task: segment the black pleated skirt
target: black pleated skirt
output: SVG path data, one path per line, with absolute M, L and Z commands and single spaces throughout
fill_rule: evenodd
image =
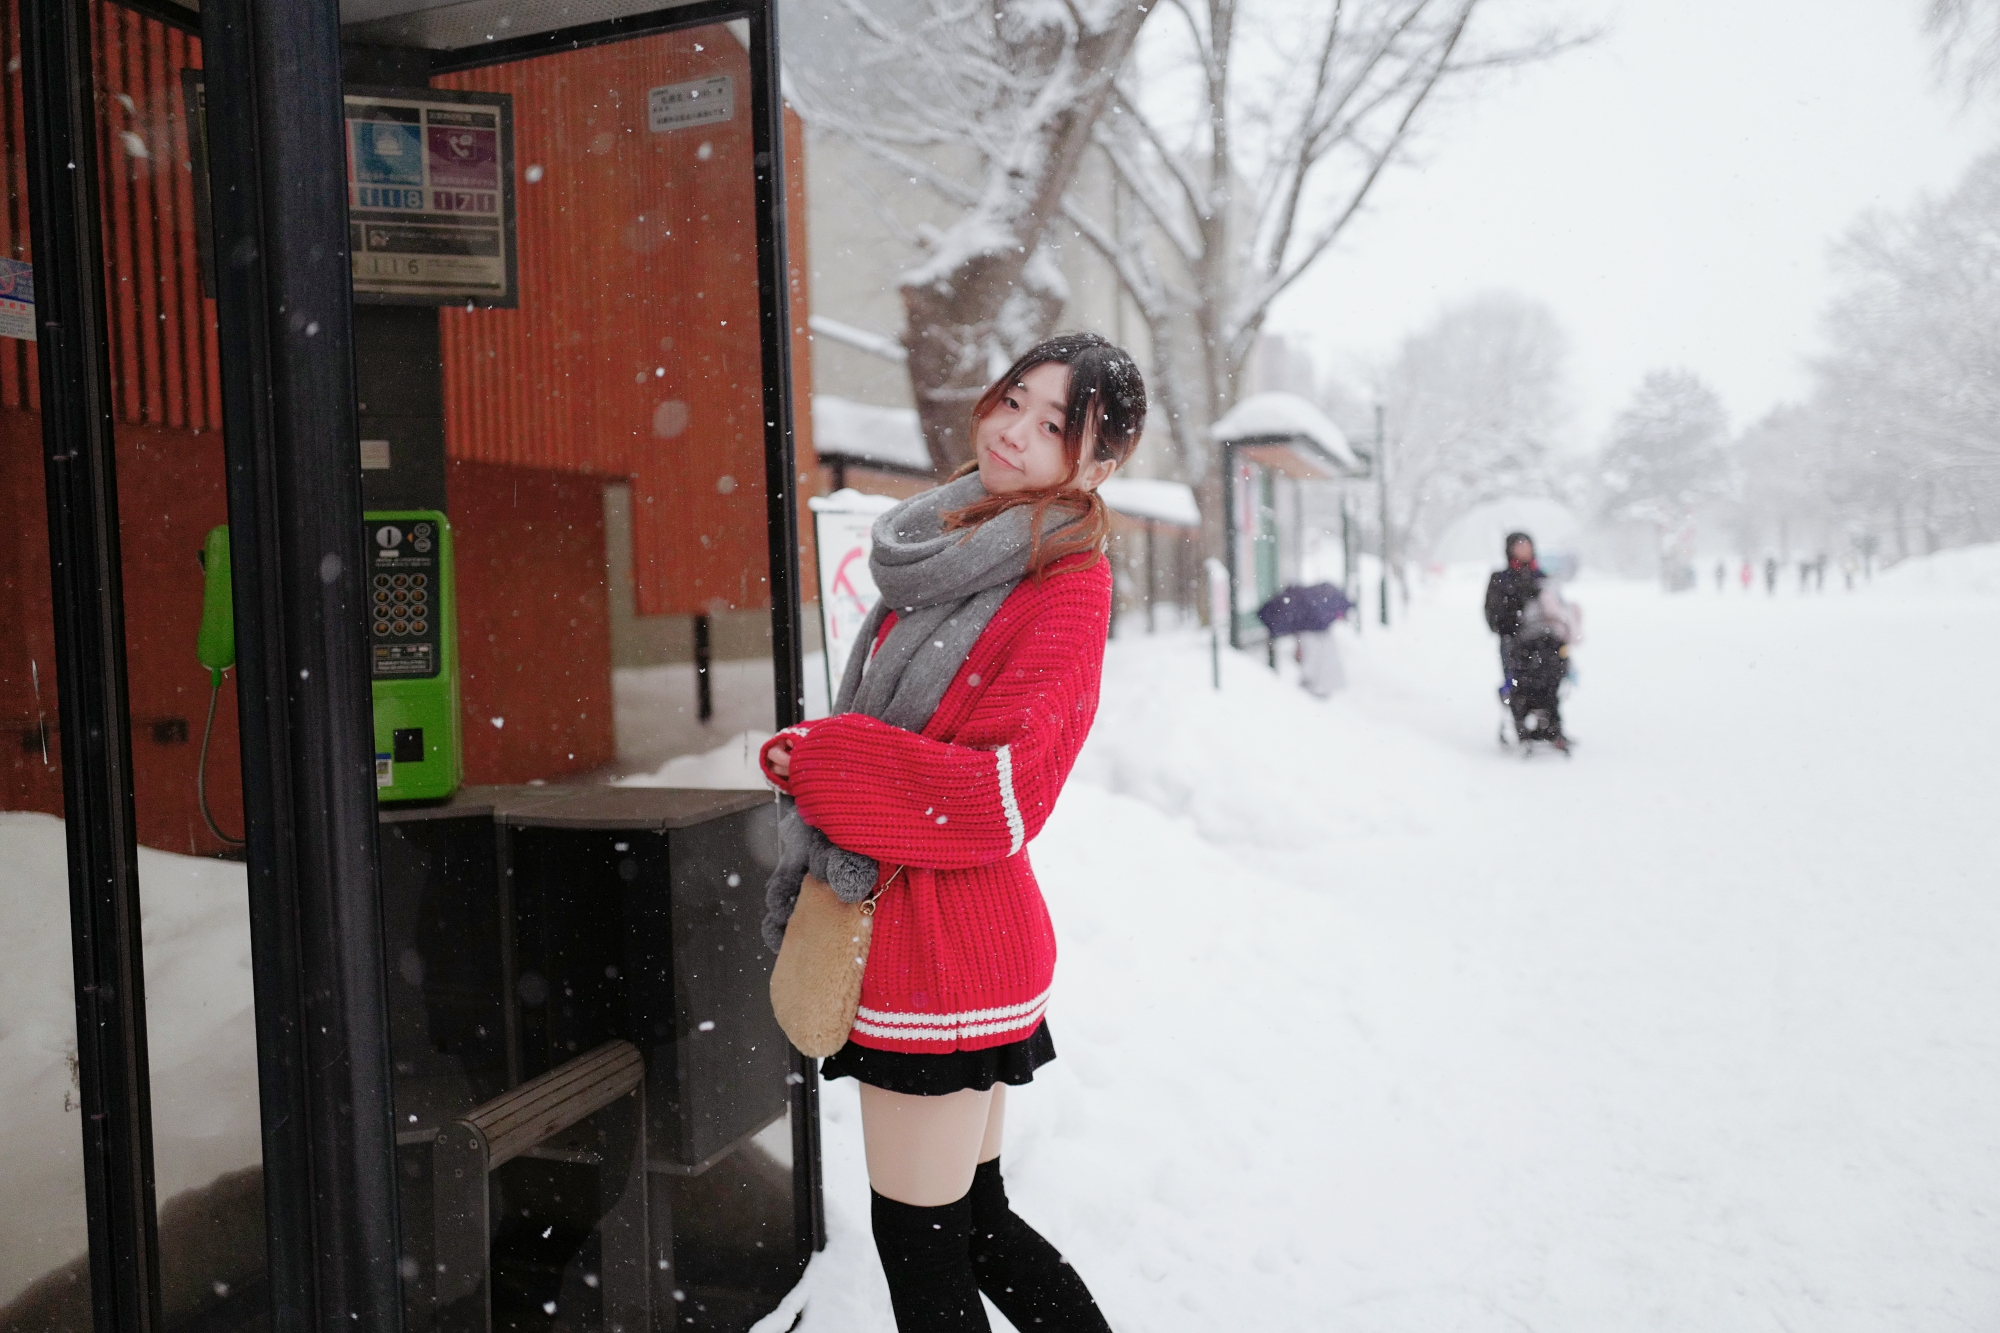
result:
M 925 1096 L 944 1095 L 964 1090 L 986 1090 L 997 1082 L 1017 1086 L 1032 1081 L 1034 1071 L 1055 1058 L 1056 1052 L 1045 1020 L 1026 1038 L 994 1047 L 934 1054 L 885 1051 L 855 1045 L 851 1040 L 833 1055 L 822 1060 L 819 1073 L 822 1079 L 850 1077 L 887 1091 Z

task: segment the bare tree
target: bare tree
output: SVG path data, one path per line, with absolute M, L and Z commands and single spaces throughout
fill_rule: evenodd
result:
M 1844 286 L 1825 317 L 1827 352 L 1815 364 L 1814 412 L 1825 425 L 1829 487 L 1867 533 L 1888 532 L 1899 555 L 1972 540 L 1990 540 L 2000 509 L 2000 332 L 1991 315 L 2000 300 L 2000 236 L 1992 222 L 2000 213 L 2000 151 L 1976 161 L 1954 191 L 1897 213 L 1875 213 L 1858 223 L 1835 253 Z
M 1934 40 L 1941 70 L 1955 81 L 1969 97 L 1991 90 L 2000 72 L 2000 4 L 1992 0 L 1928 0 L 1924 27 Z
M 1555 489 L 1549 442 L 1567 414 L 1564 379 L 1567 341 L 1547 307 L 1511 292 L 1490 292 L 1452 306 L 1406 340 L 1378 386 L 1391 456 L 1391 552 L 1426 551 L 1452 520 L 1485 500 L 1527 493 L 1550 493 Z
M 793 52 L 790 94 L 817 126 L 844 136 L 959 210 L 954 223 L 922 234 L 926 257 L 900 278 L 911 386 L 933 464 L 942 472 L 971 456 L 966 419 L 972 401 L 1000 369 L 1051 328 L 1067 297 L 1059 270 L 1042 247 L 1045 233 L 1073 179 L 1151 5 L 1111 0 L 832 0 L 828 23 Z
M 1154 25 L 1145 50 L 1120 79 L 1116 102 L 1094 133 L 1119 182 L 1111 213 L 1095 213 L 1072 191 L 1063 208 L 1068 221 L 1111 264 L 1145 321 L 1155 351 L 1155 381 L 1187 473 L 1200 469 L 1199 429 L 1234 405 L 1242 372 L 1274 302 L 1333 247 L 1365 204 L 1386 169 L 1407 150 L 1423 113 L 1443 87 L 1473 73 L 1551 56 L 1579 39 L 1549 32 L 1490 42 L 1472 33 L 1474 14 L 1492 7 L 1491 0 L 1165 0 L 1173 22 Z M 1181 389 L 1186 372 L 1192 372 L 1193 403 Z
M 1663 566 L 1672 558 L 1671 545 L 1692 528 L 1697 513 L 1735 490 L 1726 412 L 1717 393 L 1696 375 L 1685 371 L 1657 371 L 1647 374 L 1630 403 L 1616 417 L 1599 463 L 1605 513 L 1612 518 L 1649 524 L 1657 534 Z

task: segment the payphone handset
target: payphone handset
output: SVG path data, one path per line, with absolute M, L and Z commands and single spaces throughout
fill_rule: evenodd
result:
M 367 638 L 370 664 L 376 785 L 379 801 L 439 799 L 451 795 L 462 782 L 462 740 L 458 678 L 455 583 L 449 523 L 440 510 L 370 512 L 364 516 L 366 542 Z M 197 658 L 211 673 L 211 701 L 204 733 L 198 794 L 212 833 L 234 846 L 241 842 L 223 833 L 207 815 L 205 792 L 206 755 L 223 673 L 235 663 L 229 533 L 225 525 L 210 530 L 200 553 L 204 574 L 203 611 L 197 638 Z

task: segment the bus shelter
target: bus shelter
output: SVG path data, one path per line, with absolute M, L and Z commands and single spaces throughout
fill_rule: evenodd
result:
M 1308 520 L 1305 488 L 1308 484 L 1355 481 L 1368 476 L 1368 460 L 1351 445 L 1342 431 L 1315 406 L 1294 394 L 1271 392 L 1247 396 L 1210 429 L 1221 460 L 1224 521 L 1224 561 L 1229 581 L 1230 645 L 1241 649 L 1269 639 L 1256 610 L 1284 587 L 1302 582 Z
M 0 219 L 0 463 L 10 539 L 0 550 L 0 703 L 9 725 L 0 826 L 0 937 L 9 947 L 0 1048 L 0 1193 L 18 1205 L 0 1215 L 0 1328 L 50 1330 L 745 1329 L 776 1306 L 823 1238 L 814 1072 L 770 1018 L 758 917 L 775 849 L 772 804 L 735 743 L 800 718 L 804 691 L 799 482 L 817 472 L 805 421 L 794 431 L 793 366 L 807 316 L 786 235 L 802 236 L 798 134 L 787 134 L 771 0 L 202 0 L 9 0 L 0 126 L 9 190 Z

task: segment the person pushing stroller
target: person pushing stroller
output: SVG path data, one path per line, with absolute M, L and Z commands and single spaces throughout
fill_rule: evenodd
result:
M 1490 630 L 1499 636 L 1503 681 L 1499 692 L 1511 715 L 1516 740 L 1526 748 L 1543 742 L 1566 754 L 1571 744 L 1562 728 L 1558 691 L 1568 672 L 1568 647 L 1580 637 L 1580 614 L 1547 580 L 1536 559 L 1533 541 L 1526 533 L 1515 532 L 1505 539 L 1507 566 L 1490 577 L 1485 600 L 1485 617 Z

